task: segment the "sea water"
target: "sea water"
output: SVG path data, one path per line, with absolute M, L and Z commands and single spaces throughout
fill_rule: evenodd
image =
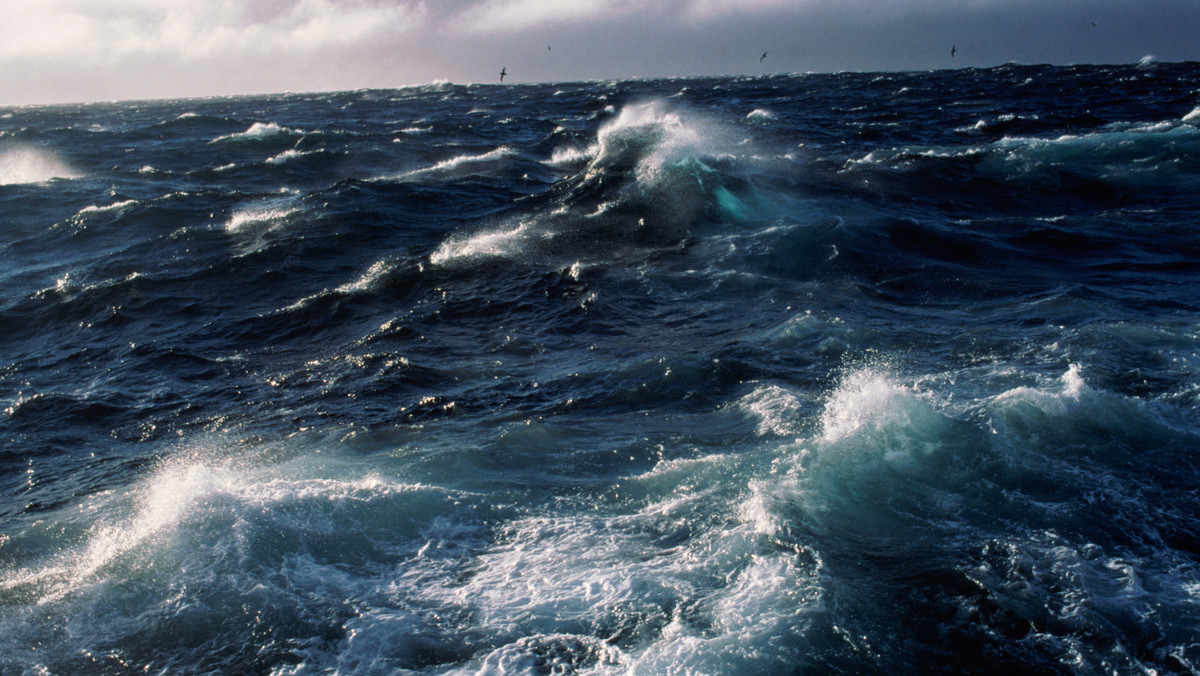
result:
M 1163 674 L 1200 672 L 1200 66 L 1148 62 L 1125 67 L 1008 66 L 978 70 L 475 86 L 444 84 L 390 90 L 0 109 L 0 673 L 9 674 L 685 674 L 884 673 Z

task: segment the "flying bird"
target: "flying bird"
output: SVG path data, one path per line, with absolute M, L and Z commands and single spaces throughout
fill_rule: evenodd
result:
M 503 82 L 506 75 L 506 67 L 502 67 L 502 69 L 500 73 L 500 82 Z
M 956 45 L 952 45 L 952 47 L 950 51 L 951 56 L 954 57 L 957 50 Z
M 763 61 L 768 54 L 770 52 L 766 51 L 765 50 L 760 58 L 760 63 Z

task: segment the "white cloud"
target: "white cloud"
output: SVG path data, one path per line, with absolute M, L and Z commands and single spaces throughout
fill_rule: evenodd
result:
M 796 0 L 739 0 L 735 2 L 730 2 L 726 0 L 685 0 L 683 15 L 693 22 L 716 21 L 733 15 L 763 13 L 775 11 L 781 11 L 789 13 L 806 5 L 814 5 L 812 1 Z
M 425 26 L 429 15 L 423 2 L 386 3 L 363 0 L 290 0 L 272 3 L 244 3 L 233 0 L 195 0 L 187 3 L 174 0 L 112 0 L 104 3 L 75 0 L 45 0 L 5 9 L 5 20 L 0 25 L 0 59 L 85 60 L 104 63 L 136 57 L 188 60 L 222 56 L 304 53 L 399 35 Z
M 818 0 L 667 0 L 482 0 L 456 15 L 450 22 L 450 26 L 473 34 L 500 34 L 548 25 L 597 20 L 612 21 L 630 17 L 663 23 L 667 28 L 680 19 L 695 24 L 718 21 L 734 16 L 774 13 L 793 14 L 802 9 L 821 5 Z
M 61 9 L 52 2 L 34 4 L 7 12 L 3 22 L 0 22 L 0 58 L 28 57 L 33 58 L 52 56 L 65 50 L 71 50 L 72 46 L 93 41 L 91 20 L 79 12 Z
M 541 25 L 573 22 L 600 17 L 612 19 L 648 3 L 625 0 L 486 0 L 460 13 L 451 23 L 469 33 L 484 34 L 501 34 L 525 29 Z

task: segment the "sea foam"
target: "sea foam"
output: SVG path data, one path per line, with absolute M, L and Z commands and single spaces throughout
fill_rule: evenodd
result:
M 298 133 L 296 130 L 285 127 L 273 122 L 254 122 L 246 131 L 221 136 L 211 139 L 213 143 L 228 141 L 247 141 L 260 140 Z

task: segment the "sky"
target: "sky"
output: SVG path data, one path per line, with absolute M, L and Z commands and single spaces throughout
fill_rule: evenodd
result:
M 0 0 L 0 105 L 13 105 L 386 88 L 442 81 L 458 83 L 498 83 L 501 67 L 507 70 L 506 84 L 581 80 L 848 71 L 919 70 L 1019 63 L 1135 63 L 1150 54 L 1160 61 L 1200 60 L 1200 0 Z

